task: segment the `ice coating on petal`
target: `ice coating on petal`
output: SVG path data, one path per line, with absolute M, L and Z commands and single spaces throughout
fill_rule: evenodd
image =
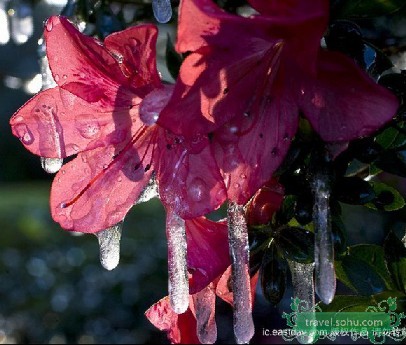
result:
M 193 299 L 196 317 L 197 325 L 197 334 L 199 341 L 203 344 L 213 344 L 217 339 L 217 328 L 215 318 L 215 300 L 216 296 L 214 290 L 210 285 L 205 288 L 197 293 L 193 295 Z
M 313 211 L 313 219 L 315 231 L 315 289 L 318 296 L 325 304 L 330 304 L 334 297 L 336 288 L 336 278 L 334 264 L 334 251 L 333 238 L 331 224 L 329 200 L 330 193 L 326 176 L 322 174 L 318 174 L 314 180 L 313 185 L 315 200 Z
M 255 332 L 252 315 L 252 301 L 250 281 L 249 270 L 249 253 L 248 232 L 243 206 L 231 202 L 228 206 L 228 229 L 230 252 L 232 267 L 232 277 L 234 328 L 234 332 L 237 343 L 242 344 L 249 342 Z
M 170 0 L 152 0 L 152 6 L 154 15 L 157 21 L 161 23 L 166 23 L 171 19 L 172 15 L 172 9 Z
M 301 300 L 301 304 L 303 308 L 303 311 L 311 312 L 315 312 L 315 297 L 313 277 L 314 263 L 306 264 L 299 263 L 291 260 L 287 260 L 291 272 L 294 298 L 297 298 Z M 315 335 L 311 330 L 309 334 L 298 337 L 298 341 L 303 344 L 308 344 L 312 343 L 315 339 Z
M 61 158 L 52 158 L 40 157 L 41 165 L 44 170 L 45 171 L 50 174 L 53 174 L 59 171 L 63 164 L 63 159 Z
M 168 256 L 169 292 L 170 302 L 173 309 L 177 314 L 182 314 L 187 310 L 189 303 L 189 288 L 186 257 L 187 249 L 186 232 L 185 221 L 171 210 L 167 210 L 166 228 L 168 247 Z
M 100 252 L 100 260 L 101 264 L 105 269 L 110 270 L 116 268 L 119 262 L 120 256 L 120 243 L 122 232 L 122 228 L 123 222 L 120 222 L 115 225 L 109 228 L 96 233 L 95 234 L 98 240 Z

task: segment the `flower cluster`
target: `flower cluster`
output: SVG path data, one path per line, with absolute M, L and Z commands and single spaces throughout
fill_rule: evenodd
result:
M 133 205 L 158 195 L 167 212 L 169 295 L 150 308 L 145 314 L 154 325 L 167 332 L 172 343 L 213 343 L 216 339 L 214 312 L 216 294 L 234 306 L 234 328 L 237 341 L 248 342 L 254 331 L 251 314 L 254 288 L 259 274 L 250 274 L 249 265 L 247 222 L 265 224 L 279 207 L 283 197 L 283 189 L 272 177 L 284 160 L 298 127 L 300 115 L 307 119 L 324 142 L 340 144 L 371 134 L 394 116 L 398 106 L 396 97 L 369 78 L 352 60 L 342 54 L 321 48 L 320 42 L 328 23 L 329 3 L 324 0 L 248 0 L 257 13 L 247 18 L 225 12 L 211 0 L 182 0 L 180 4 L 176 51 L 187 54 L 182 64 L 175 85 L 163 84 L 156 67 L 157 28 L 150 24 L 142 24 L 108 35 L 102 43 L 81 33 L 64 17 L 52 17 L 46 22 L 44 33 L 49 64 L 56 86 L 42 91 L 20 108 L 10 120 L 13 133 L 30 152 L 44 158 L 45 163 L 75 156 L 57 172 L 52 185 L 50 204 L 52 217 L 66 230 L 98 234 L 107 269 L 114 268 L 119 259 L 110 260 L 118 248 L 111 236 Z M 210 221 L 206 216 L 228 201 L 228 221 Z

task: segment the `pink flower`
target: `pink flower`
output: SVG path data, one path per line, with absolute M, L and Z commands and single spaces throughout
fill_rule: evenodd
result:
M 267 181 L 283 160 L 297 129 L 300 111 L 305 116 L 325 142 L 343 142 L 371 134 L 393 116 L 398 106 L 396 98 L 385 89 L 379 86 L 348 58 L 340 53 L 327 51 L 320 48 L 320 41 L 328 24 L 329 2 L 325 0 L 306 1 L 302 0 L 277 1 L 273 0 L 249 0 L 250 4 L 261 13 L 250 17 L 236 16 L 223 11 L 210 0 L 181 1 L 177 43 L 176 48 L 181 53 L 190 52 L 182 65 L 172 98 L 160 116 L 159 123 L 179 134 L 191 136 L 211 132 L 217 160 L 227 188 L 229 200 L 244 204 L 262 184 Z
M 58 86 L 41 92 L 19 109 L 10 121 L 13 132 L 30 152 L 43 157 L 63 158 L 77 154 L 77 157 L 62 167 L 53 182 L 50 201 L 52 216 L 63 228 L 83 232 L 95 232 L 109 227 L 122 220 L 128 211 L 135 203 L 155 170 L 162 203 L 183 218 L 191 218 L 202 215 L 218 207 L 225 199 L 225 190 L 207 137 L 195 137 L 192 141 L 173 134 L 155 123 L 172 92 L 172 86 L 163 86 L 156 68 L 156 51 L 157 28 L 153 25 L 145 24 L 109 35 L 102 43 L 81 33 L 64 17 L 51 17 L 47 22 L 44 33 L 48 58 L 53 77 Z
M 219 297 L 228 303 L 233 305 L 233 293 L 229 290 L 231 273 L 227 233 L 227 225 L 225 221 L 215 222 L 202 217 L 186 221 L 186 226 L 188 245 L 188 251 L 187 256 L 190 286 L 189 307 L 185 313 L 177 314 L 172 310 L 168 297 L 163 298 L 148 309 L 145 314 L 149 321 L 159 329 L 166 332 L 170 341 L 174 343 L 182 343 L 195 344 L 200 342 L 197 330 L 200 326 L 211 328 L 213 334 L 215 330 L 215 296 Z M 253 296 L 258 278 L 258 273 L 251 278 Z M 208 332 L 212 342 L 215 342 L 215 335 Z M 203 313 L 201 308 L 206 309 Z M 199 317 L 204 319 L 199 321 Z

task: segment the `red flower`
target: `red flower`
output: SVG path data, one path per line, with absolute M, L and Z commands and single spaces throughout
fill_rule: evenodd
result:
M 53 218 L 65 228 L 83 232 L 95 232 L 109 227 L 122 220 L 128 211 L 137 200 L 155 170 L 162 202 L 183 218 L 200 216 L 218 207 L 225 199 L 224 186 L 216 165 L 207 137 L 187 140 L 155 124 L 160 111 L 165 105 L 172 92 L 172 87 L 162 85 L 156 67 L 156 51 L 157 28 L 152 25 L 145 24 L 112 34 L 105 39 L 104 44 L 82 34 L 63 17 L 51 17 L 47 22 L 44 35 L 46 40 L 47 54 L 53 76 L 58 86 L 40 93 L 27 102 L 11 119 L 12 130 L 28 150 L 42 157 L 62 158 L 77 154 L 75 159 L 63 166 L 54 179 L 51 194 L 51 210 Z
M 191 52 L 182 65 L 172 98 L 160 116 L 159 123 L 179 134 L 191 136 L 212 131 L 217 161 L 223 175 L 230 199 L 240 204 L 245 203 L 252 195 L 272 174 L 284 158 L 297 128 L 300 110 L 324 141 L 331 142 L 344 142 L 370 134 L 391 118 L 397 109 L 398 103 L 395 97 L 371 79 L 347 57 L 339 53 L 320 49 L 320 42 L 328 22 L 329 3 L 325 0 L 306 1 L 302 0 L 277 1 L 271 0 L 250 0 L 251 5 L 261 13 L 247 18 L 226 13 L 209 0 L 190 0 L 181 2 L 178 32 L 177 50 L 182 53 Z
M 201 217 L 186 221 L 188 248 L 187 259 L 190 278 L 190 285 L 189 308 L 184 314 L 177 314 L 172 310 L 168 297 L 163 298 L 148 309 L 145 314 L 151 323 L 161 330 L 167 332 L 169 340 L 173 343 L 184 343 L 193 344 L 200 343 L 197 333 L 197 329 L 201 323 L 206 323 L 208 327 L 215 327 L 214 321 L 215 311 L 215 299 L 216 295 L 232 305 L 233 301 L 233 295 L 229 288 L 231 275 L 231 270 L 228 245 L 227 226 L 226 221 L 214 222 Z M 258 273 L 251 280 L 251 290 L 254 298 L 255 287 L 258 279 Z M 212 338 L 212 343 L 216 340 Z M 212 337 L 216 335 L 210 334 Z

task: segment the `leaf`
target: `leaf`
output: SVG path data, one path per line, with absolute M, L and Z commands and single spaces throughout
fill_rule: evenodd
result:
M 166 50 L 165 57 L 168 70 L 173 78 L 176 80 L 178 76 L 180 67 L 183 59 L 182 59 L 181 55 L 178 54 L 174 48 L 174 46 L 170 38 L 169 34 L 167 35 Z
M 406 177 L 406 151 L 387 150 L 381 154 L 375 162 L 376 166 L 386 172 L 397 175 L 402 177 Z
M 335 197 L 337 200 L 348 204 L 361 205 L 367 203 L 371 201 L 375 198 L 375 193 L 373 189 L 370 184 L 359 177 L 344 177 L 337 180 L 334 186 L 333 192 Z
M 379 16 L 388 15 L 397 11 L 405 5 L 404 0 L 344 0 L 338 5 L 336 17 L 341 18 L 365 18 Z
M 360 295 L 367 296 L 384 291 L 386 287 L 384 281 L 375 271 L 372 266 L 371 266 L 364 261 L 351 256 L 344 256 L 336 265 L 336 270 L 337 278 Z
M 362 244 L 349 247 L 347 255 L 341 256 L 335 263 L 337 278 L 347 286 L 356 292 L 362 295 L 370 295 L 381 292 L 388 289 L 393 289 L 393 283 L 385 263 L 383 248 L 376 245 Z
M 263 257 L 261 269 L 261 287 L 265 298 L 273 305 L 277 305 L 282 298 L 284 294 L 286 286 L 286 267 L 281 260 L 278 255 L 277 250 L 273 242 L 266 251 Z
M 380 182 L 371 182 L 371 185 L 377 197 L 369 203 L 365 204 L 368 208 L 378 210 L 393 211 L 398 210 L 404 207 L 405 203 L 404 199 L 401 195 L 396 189 L 385 184 Z
M 314 234 L 307 230 L 303 229 L 299 227 L 284 227 L 279 233 L 276 239 L 278 248 L 285 258 L 298 262 L 303 263 L 310 263 L 314 261 Z
M 406 292 L 406 248 L 402 242 L 395 234 L 393 231 L 390 231 L 386 238 L 384 242 L 384 249 L 385 257 L 389 271 L 396 286 L 400 291 Z

